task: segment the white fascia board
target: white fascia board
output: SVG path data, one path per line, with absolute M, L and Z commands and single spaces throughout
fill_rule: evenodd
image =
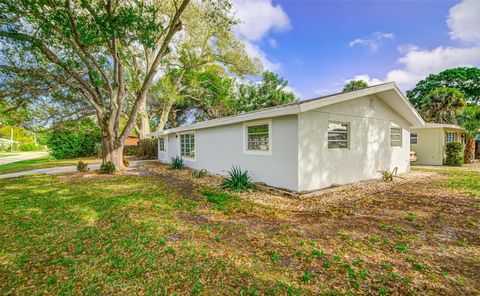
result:
M 412 127 L 421 127 L 425 126 L 425 122 L 424 120 L 413 105 L 410 102 L 403 94 L 398 88 L 395 84 L 394 88 L 399 97 L 402 98 L 403 102 L 408 106 L 412 113 L 413 113 L 414 117 L 409 120 L 412 125 Z
M 289 105 L 281 107 L 277 107 L 259 111 L 243 114 L 227 117 L 211 120 L 201 122 L 190 125 L 165 130 L 158 132 L 150 133 L 149 136 L 159 136 L 187 131 L 207 128 L 226 125 L 244 122 L 261 119 L 270 118 L 281 116 L 299 114 L 300 108 L 298 104 L 293 105 Z

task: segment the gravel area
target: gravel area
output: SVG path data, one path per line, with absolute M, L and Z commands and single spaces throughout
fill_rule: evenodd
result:
M 403 185 L 410 185 L 415 186 L 415 183 L 423 182 L 427 179 L 438 178 L 442 177 L 438 173 L 434 172 L 413 171 L 395 178 L 393 182 L 386 182 L 375 179 L 344 185 L 332 187 L 312 192 L 301 194 L 295 194 L 288 192 L 284 192 L 262 185 L 258 186 L 256 190 L 240 193 L 239 196 L 244 199 L 261 205 L 294 212 L 324 212 L 335 206 L 353 204 L 357 201 L 369 196 L 375 194 Z M 188 168 L 177 170 L 170 169 L 168 165 L 160 163 L 156 163 L 147 165 L 144 169 L 149 172 L 160 177 L 171 177 L 192 183 L 195 187 L 206 187 L 215 188 L 219 186 L 223 179 L 221 175 L 208 174 L 201 178 L 196 178 L 192 175 L 195 170 Z

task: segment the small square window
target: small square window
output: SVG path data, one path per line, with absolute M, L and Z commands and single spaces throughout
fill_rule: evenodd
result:
M 328 125 L 328 148 L 331 149 L 348 149 L 349 147 L 349 125 L 348 123 L 336 122 L 329 122 Z
M 393 147 L 402 147 L 402 129 L 400 128 L 396 128 L 392 127 L 390 130 L 390 146 Z
M 446 132 L 446 143 L 455 142 L 455 133 L 453 132 Z
M 416 133 L 411 132 L 410 135 L 410 144 L 418 144 L 418 134 Z
M 271 154 L 271 124 L 268 120 L 267 122 L 263 121 L 264 122 L 252 123 L 248 123 L 244 124 L 245 139 L 244 140 L 244 153 L 249 154 Z

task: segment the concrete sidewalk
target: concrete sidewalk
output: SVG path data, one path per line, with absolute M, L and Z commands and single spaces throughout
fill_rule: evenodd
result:
M 46 174 L 50 175 L 68 173 L 73 173 L 77 171 L 76 166 L 66 166 L 64 167 L 58 167 L 52 168 L 38 169 L 20 172 L 5 174 L 0 174 L 0 179 L 11 178 L 29 175 L 40 174 Z M 138 168 L 147 163 L 156 162 L 156 160 L 137 160 L 135 161 L 131 161 L 129 168 Z M 89 170 L 98 170 L 101 164 L 97 163 L 95 164 L 89 164 Z
M 9 156 L 4 157 L 0 158 L 0 165 L 26 160 L 40 158 L 40 157 L 48 155 L 48 152 L 16 152 L 15 155 Z

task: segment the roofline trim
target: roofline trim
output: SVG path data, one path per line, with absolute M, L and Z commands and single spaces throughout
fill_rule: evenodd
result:
M 420 124 L 425 125 L 424 121 L 416 110 L 405 97 L 397 87 L 394 82 L 390 82 L 373 86 L 353 91 L 339 93 L 313 99 L 301 101 L 295 103 L 263 109 L 241 114 L 205 121 L 193 124 L 165 130 L 148 134 L 150 136 L 162 136 L 174 133 L 220 126 L 225 125 L 238 123 L 267 118 L 289 115 L 294 115 L 318 108 L 354 99 L 356 98 L 394 89 L 396 92 L 408 106 L 413 113 Z

